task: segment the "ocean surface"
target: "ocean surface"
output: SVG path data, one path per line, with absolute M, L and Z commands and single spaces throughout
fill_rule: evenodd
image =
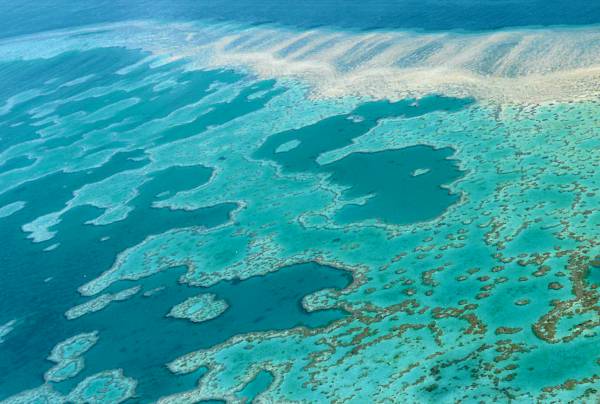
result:
M 73 26 L 130 20 L 153 19 L 176 21 L 191 21 L 201 19 L 209 19 L 217 21 L 236 21 L 251 24 L 276 23 L 307 29 L 325 26 L 359 30 L 396 29 L 480 31 L 494 30 L 510 27 L 562 25 L 571 26 L 600 23 L 600 4 L 594 1 L 578 0 L 339 0 L 304 0 L 300 1 L 254 0 L 88 0 L 75 1 L 61 0 L 39 0 L 34 3 L 28 0 L 13 0 L 0 2 L 0 12 L 3 17 L 3 25 L 0 29 L 0 35 L 5 37 Z
M 0 1 L 0 390 L 0 403 L 206 403 L 339 402 L 474 403 L 487 402 L 598 403 L 600 394 L 600 2 L 523 0 L 273 1 L 115 0 L 111 1 Z

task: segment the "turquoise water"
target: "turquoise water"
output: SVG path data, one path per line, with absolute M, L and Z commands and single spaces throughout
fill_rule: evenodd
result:
M 81 2 L 1 5 L 0 14 L 10 21 L 0 33 L 0 181 L 0 399 L 4 402 L 389 402 L 597 402 L 599 395 L 598 303 L 600 236 L 597 118 L 600 109 L 593 79 L 596 27 L 531 28 L 535 26 L 595 24 L 598 13 L 593 3 L 461 2 L 450 5 L 429 2 L 295 3 L 285 7 L 267 2 L 250 7 L 246 3 L 181 1 L 170 4 Z
M 254 155 L 258 158 L 270 159 L 278 163 L 284 172 L 308 172 L 329 174 L 329 180 L 347 188 L 344 192 L 345 197 L 369 197 L 365 204 L 357 205 L 348 205 L 338 214 L 341 222 L 355 222 L 367 219 L 377 219 L 386 223 L 407 224 L 432 219 L 438 216 L 450 205 L 456 202 L 458 197 L 441 188 L 461 177 L 460 171 L 449 158 L 453 153 L 451 149 L 439 150 L 422 145 L 395 150 L 390 150 L 374 153 L 353 153 L 332 163 L 321 165 L 317 160 L 319 155 L 351 144 L 353 140 L 373 129 L 381 119 L 392 117 L 416 117 L 435 111 L 456 111 L 470 104 L 472 100 L 450 99 L 441 97 L 423 98 L 416 106 L 414 99 L 395 103 L 383 102 L 372 102 L 363 104 L 349 113 L 328 118 L 306 127 L 276 134 L 263 143 Z M 292 149 L 281 151 L 280 147 L 295 142 Z M 428 170 L 421 175 L 413 175 L 417 169 Z M 324 133 L 330 134 L 324 139 Z

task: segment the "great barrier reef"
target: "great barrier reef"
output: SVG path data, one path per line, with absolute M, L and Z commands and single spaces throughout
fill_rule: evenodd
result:
M 4 0 L 0 7 L 0 404 L 19 403 L 367 403 L 600 403 L 600 2 L 576 0 L 80 0 Z

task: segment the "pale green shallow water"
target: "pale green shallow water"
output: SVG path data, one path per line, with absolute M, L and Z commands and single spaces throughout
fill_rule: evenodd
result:
M 7 83 L 0 91 L 0 231 L 2 235 L 0 343 L 0 398 L 12 402 L 151 402 L 163 397 L 166 402 L 197 402 L 202 400 L 255 401 L 448 402 L 532 401 L 593 402 L 599 397 L 598 262 L 600 182 L 597 129 L 600 104 L 593 101 L 531 105 L 499 105 L 470 98 L 431 96 L 394 102 L 353 97 L 320 100 L 310 97 L 306 85 L 296 80 L 260 80 L 250 74 L 224 69 L 189 70 L 188 60 L 151 57 L 126 38 L 127 48 L 103 46 L 126 33 L 109 27 L 97 34 L 30 39 L 2 43 L 0 73 Z M 215 297 L 202 322 L 168 315 L 174 307 L 208 292 Z

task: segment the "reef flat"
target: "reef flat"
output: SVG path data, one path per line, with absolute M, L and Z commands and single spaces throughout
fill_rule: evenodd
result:
M 7 402 L 196 402 L 207 400 L 234 402 L 384 402 L 401 398 L 403 402 L 596 402 L 599 396 L 600 174 L 600 104 L 597 100 L 598 34 L 596 28 L 518 29 L 481 33 L 384 31 L 356 32 L 316 28 L 309 31 L 225 22 L 170 23 L 136 20 L 35 34 L 0 40 L 0 73 L 7 83 L 0 90 L 0 282 L 2 286 L 0 327 L 0 398 Z
M 202 21 L 173 23 L 154 21 L 129 21 L 69 30 L 30 35 L 45 42 L 31 46 L 8 40 L 0 41 L 0 53 L 15 58 L 48 57 L 71 47 L 87 49 L 116 46 L 147 50 L 168 60 L 186 59 L 195 67 L 218 69 L 225 66 L 250 71 L 264 79 L 281 78 L 300 79 L 311 86 L 311 97 L 336 97 L 354 96 L 395 100 L 439 94 L 461 98 L 473 96 L 479 100 L 505 104 L 533 104 L 556 101 L 592 100 L 598 97 L 600 36 L 596 26 L 532 28 L 526 27 L 477 32 L 425 32 L 410 30 L 347 31 L 322 27 L 309 30 L 300 30 L 274 24 L 251 25 L 228 21 L 219 23 Z
M 194 322 L 201 322 L 210 320 L 219 316 L 228 308 L 227 302 L 223 300 L 219 300 L 214 294 L 205 294 L 192 297 L 187 299 L 183 302 L 173 307 L 167 316 L 178 318 L 188 319 Z

